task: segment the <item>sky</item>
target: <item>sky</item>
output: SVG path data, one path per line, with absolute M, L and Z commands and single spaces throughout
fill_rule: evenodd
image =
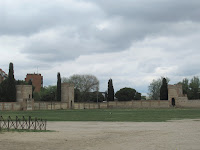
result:
M 60 72 L 62 77 L 68 77 L 74 74 L 91 74 L 96 76 L 100 82 L 100 91 L 105 91 L 107 88 L 108 80 L 112 78 L 115 91 L 125 87 L 131 87 L 144 94 L 148 92 L 148 87 L 152 80 L 160 78 L 161 76 L 170 78 L 169 84 L 174 84 L 180 81 L 185 77 L 190 79 L 194 76 L 200 76 L 200 1 L 196 0 L 115 0 L 55 0 L 51 1 L 47 0 L 0 0 L 0 68 L 8 72 L 9 63 L 13 61 L 14 69 L 15 79 L 23 80 L 27 73 L 42 73 L 44 81 L 44 86 L 52 85 L 56 85 L 57 79 L 57 72 Z

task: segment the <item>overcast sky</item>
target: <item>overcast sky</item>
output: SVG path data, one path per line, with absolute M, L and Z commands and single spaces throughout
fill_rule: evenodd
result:
M 0 66 L 6 73 L 10 62 L 14 62 L 15 79 L 24 79 L 27 73 L 33 73 L 37 71 L 43 75 L 44 81 L 44 85 L 55 85 L 57 78 L 57 72 L 60 72 L 62 77 L 68 77 L 74 74 L 94 74 L 100 81 L 100 91 L 106 91 L 108 79 L 112 77 L 115 91 L 125 87 L 131 87 L 142 93 L 148 93 L 148 86 L 152 80 L 164 76 L 170 78 L 170 84 L 174 84 L 180 81 L 185 77 L 190 78 L 194 76 L 200 76 L 200 0 L 97 0 L 13 0 L 0 0 Z

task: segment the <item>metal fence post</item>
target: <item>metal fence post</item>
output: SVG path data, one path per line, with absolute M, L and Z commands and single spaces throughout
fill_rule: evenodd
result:
M 7 129 L 9 132 L 9 124 L 10 120 L 9 119 L 10 115 L 8 118 L 8 125 Z

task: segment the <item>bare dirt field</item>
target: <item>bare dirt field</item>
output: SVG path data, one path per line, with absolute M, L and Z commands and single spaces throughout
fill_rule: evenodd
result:
M 0 150 L 36 150 L 57 150 L 55 149 L 64 150 L 134 150 L 132 149 L 141 150 L 146 150 L 144 149 L 153 150 L 200 150 L 200 119 L 194 120 L 185 120 L 165 122 L 48 122 L 47 126 L 48 130 L 55 130 L 55 132 L 6 132 L 0 134 Z

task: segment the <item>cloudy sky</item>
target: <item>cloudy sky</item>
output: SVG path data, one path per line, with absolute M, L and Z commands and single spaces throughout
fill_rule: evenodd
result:
M 104 0 L 55 0 L 51 1 L 47 0 L 0 0 L 0 66 L 6 73 L 8 70 L 9 62 L 14 62 L 15 79 L 24 79 L 27 73 L 33 73 L 37 71 L 43 75 L 44 79 L 44 85 L 56 85 L 57 72 L 60 72 L 62 77 L 68 77 L 74 74 L 94 74 L 100 81 L 100 90 L 105 91 L 107 87 L 107 80 L 112 77 L 115 90 L 116 91 L 124 87 L 131 87 L 142 93 L 148 93 L 148 86 L 152 80 L 164 76 L 170 77 L 170 83 L 174 84 L 186 77 L 200 76 L 200 0 Z

